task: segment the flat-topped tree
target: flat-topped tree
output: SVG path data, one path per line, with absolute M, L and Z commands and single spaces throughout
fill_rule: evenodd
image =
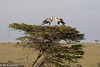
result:
M 57 67 L 65 67 L 65 66 L 70 64 L 71 63 L 75 63 L 79 62 L 76 60 L 79 59 L 83 57 L 84 51 L 82 50 L 82 46 L 81 44 L 73 45 L 70 47 L 69 48 L 66 44 L 65 46 L 60 43 L 61 40 L 62 42 L 62 40 L 66 42 L 66 43 L 71 42 L 78 42 L 82 40 L 83 38 L 84 40 L 84 34 L 82 34 L 77 30 L 75 29 L 77 28 L 73 28 L 69 26 L 55 26 L 57 25 L 53 26 L 49 26 L 35 25 L 29 25 L 22 23 L 23 24 L 14 23 L 12 24 L 10 24 L 9 27 L 16 30 L 24 31 L 24 34 L 25 36 L 17 38 L 17 40 L 23 40 L 24 44 L 25 45 L 21 45 L 24 46 L 25 48 L 25 46 L 30 48 L 34 48 L 39 51 L 39 53 L 35 61 L 33 62 L 32 67 L 36 66 L 39 67 L 47 67 L 47 65 L 53 67 L 50 65 L 53 65 Z M 43 56 L 42 60 L 37 64 L 38 59 L 42 57 Z M 27 35 L 28 33 L 28 37 Z

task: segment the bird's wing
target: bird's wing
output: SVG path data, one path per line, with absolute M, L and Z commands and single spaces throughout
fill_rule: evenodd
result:
M 44 20 L 42 23 L 47 21 L 48 20 Z
M 63 25 L 66 24 L 63 20 L 63 19 L 60 18 L 60 20 Z
M 51 19 L 49 18 L 45 19 L 48 21 L 51 21 Z
M 48 19 L 47 17 L 43 22 L 47 21 Z
M 60 21 L 64 21 L 62 20 L 64 19 L 60 18 L 59 17 Z

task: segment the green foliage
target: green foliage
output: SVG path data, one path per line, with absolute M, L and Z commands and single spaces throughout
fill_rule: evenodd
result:
M 82 58 L 82 55 L 84 55 L 84 51 L 82 51 L 82 46 L 81 44 L 75 45 L 70 46 L 72 47 L 64 46 L 59 42 L 63 40 L 64 41 L 67 43 L 72 42 L 78 42 L 82 40 L 83 38 L 84 40 L 84 34 L 82 34 L 77 30 L 75 29 L 77 28 L 73 28 L 69 26 L 55 26 L 57 25 L 53 26 L 49 26 L 33 25 L 29 25 L 22 23 L 23 24 L 14 23 L 12 24 L 10 24 L 9 27 L 15 30 L 25 31 L 24 32 L 24 34 L 25 36 L 17 38 L 17 40 L 19 40 L 23 42 L 22 46 L 24 47 L 35 48 L 37 50 L 38 50 L 43 53 L 44 58 L 43 61 L 44 61 L 42 65 L 44 67 L 47 65 L 45 64 L 52 64 L 57 67 L 64 67 L 64 66 L 69 64 L 71 63 L 75 63 L 79 62 L 76 60 Z

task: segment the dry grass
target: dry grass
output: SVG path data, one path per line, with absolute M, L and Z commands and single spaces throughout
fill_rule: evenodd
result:
M 86 44 L 82 44 L 85 46 L 84 49 L 85 52 L 84 59 L 80 60 L 80 64 L 84 67 L 100 67 L 100 43 L 96 44 L 92 43 L 88 43 Z
M 0 43 L 0 62 L 5 63 L 7 63 L 9 61 L 13 61 L 14 63 L 18 63 L 23 64 L 28 66 L 26 67 L 29 67 L 29 64 L 30 66 L 36 57 L 37 56 L 37 52 L 35 50 L 33 54 L 31 52 L 33 51 L 28 51 L 28 49 L 24 49 L 24 50 L 21 48 L 17 48 L 12 46 L 16 44 L 14 43 L 9 44 L 7 43 Z M 100 67 L 100 44 L 87 43 L 86 45 L 86 43 L 82 45 L 84 45 L 85 56 L 84 54 L 84 59 L 79 60 L 79 64 L 83 65 L 81 66 L 84 67 Z M 29 55 L 29 58 L 26 57 Z M 32 54 L 29 54 L 30 53 Z
M 7 62 L 11 61 L 15 63 L 26 65 L 27 65 L 27 67 L 29 67 L 29 65 L 31 65 L 34 60 L 35 59 L 37 54 L 36 55 L 37 52 L 36 51 L 32 52 L 32 50 L 24 49 L 23 49 L 20 47 L 15 48 L 17 47 L 12 47 L 16 44 L 14 43 L 9 44 L 7 43 L 0 43 L 0 62 L 3 63 L 9 63 Z M 29 55 L 29 56 L 28 57 L 28 55 Z

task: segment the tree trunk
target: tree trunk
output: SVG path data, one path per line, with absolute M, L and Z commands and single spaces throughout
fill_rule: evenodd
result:
M 40 61 L 39 65 L 38 63 L 36 67 L 38 67 L 42 66 L 43 62 L 44 64 L 44 59 L 41 61 Z
M 33 67 L 38 60 L 43 54 L 45 52 L 41 52 L 41 50 L 38 56 L 34 62 L 33 61 L 32 67 Z

